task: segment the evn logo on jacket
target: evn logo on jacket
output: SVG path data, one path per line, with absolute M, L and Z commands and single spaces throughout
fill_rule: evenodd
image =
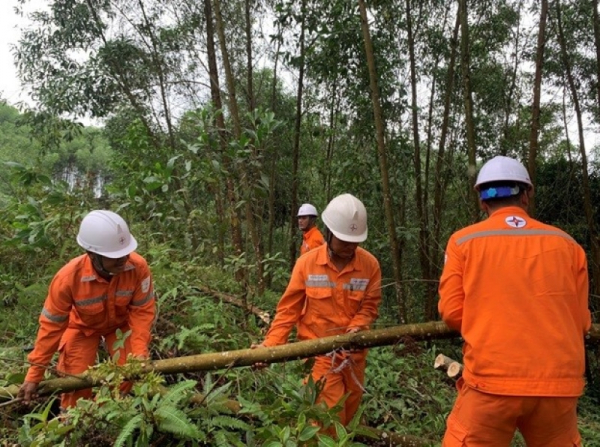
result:
M 527 221 L 524 219 L 518 216 L 510 216 L 505 219 L 505 222 L 510 226 L 516 228 L 521 228 L 527 225 Z

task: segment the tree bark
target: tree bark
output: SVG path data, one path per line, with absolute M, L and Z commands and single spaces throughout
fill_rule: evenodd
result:
M 127 379 L 133 379 L 138 375 L 152 371 L 163 374 L 171 374 L 218 370 L 226 368 L 251 366 L 257 363 L 276 363 L 327 354 L 335 350 L 343 350 L 363 349 L 391 345 L 407 339 L 421 341 L 457 337 L 458 333 L 450 329 L 442 322 L 428 322 L 360 332 L 353 334 L 340 335 L 298 342 L 272 347 L 249 349 L 202 354 L 154 361 L 141 362 L 141 367 L 135 374 L 125 375 Z M 67 392 L 99 385 L 104 378 L 85 373 L 77 376 L 52 379 L 41 382 L 38 390 L 40 395 L 46 395 L 61 391 Z M 13 385 L 6 387 L 0 387 L 0 400 L 12 400 L 17 394 L 20 386 Z M 593 324 L 585 339 L 588 343 L 600 344 L 600 324 Z
M 244 7 L 245 5 L 245 24 L 246 42 L 247 64 L 247 95 L 249 111 L 252 113 L 255 109 L 256 100 L 254 95 L 253 80 L 252 32 L 251 0 L 245 0 Z
M 273 256 L 273 237 L 275 229 L 275 201 L 277 172 L 278 146 L 274 146 L 270 157 L 269 178 L 268 216 L 268 228 L 267 232 L 268 236 L 266 253 L 267 252 L 269 256 Z M 282 39 L 277 38 L 277 48 L 275 52 L 275 58 L 273 72 L 271 99 L 271 109 L 276 117 L 278 108 L 277 99 L 277 74 L 281 41 Z M 273 277 L 270 272 L 266 277 L 265 284 L 267 288 L 271 287 Z M 280 36 L 282 27 L 278 25 L 277 35 Z
M 545 33 L 547 21 L 548 9 L 548 0 L 541 0 L 541 7 L 538 36 L 537 44 L 536 63 L 536 68 L 534 82 L 534 91 L 532 109 L 532 119 L 529 146 L 528 169 L 531 181 L 535 186 L 536 172 L 536 163 L 539 141 L 538 141 L 540 126 L 540 113 L 541 91 L 542 76 L 544 57 L 544 51 L 546 42 Z M 535 215 L 535 197 L 531 197 L 529 207 L 529 213 L 533 218 Z
M 470 77 L 470 51 L 467 0 L 460 0 L 461 40 L 463 95 L 465 111 L 465 119 L 467 139 L 468 171 L 468 192 L 472 222 L 476 221 L 479 214 L 479 203 L 478 198 L 473 188 L 475 182 L 476 164 L 476 155 L 475 126 L 473 116 L 473 104 Z
M 588 164 L 585 146 L 584 129 L 578 91 L 576 86 L 566 45 L 561 15 L 561 5 L 560 0 L 556 0 L 556 14 L 558 29 L 559 42 L 564 70 L 576 114 L 581 160 L 581 166 L 584 209 L 591 245 L 591 265 L 592 277 L 594 278 L 592 295 L 597 298 L 600 294 L 600 251 L 597 228 L 595 222 L 594 209 L 588 171 Z M 600 300 L 595 298 L 595 309 L 600 305 Z
M 302 114 L 302 106 L 304 82 L 305 66 L 304 58 L 305 56 L 305 40 L 306 26 L 305 27 L 306 6 L 307 0 L 301 0 L 301 26 L 299 42 L 300 46 L 300 61 L 299 74 L 296 98 L 296 112 L 294 128 L 294 136 L 292 154 L 291 193 L 290 240 L 289 254 L 290 270 L 292 270 L 296 260 L 296 249 L 298 245 L 296 241 L 297 225 L 296 213 L 298 208 L 298 180 L 300 141 Z
M 224 118 L 219 79 L 214 36 L 213 17 L 211 0 L 204 0 L 204 9 L 206 22 L 207 48 L 211 93 L 211 97 L 216 111 L 216 116 L 215 120 L 219 131 L 219 141 L 222 161 L 226 171 L 225 178 L 225 184 L 227 199 L 229 203 L 228 212 L 231 229 L 232 242 L 236 256 L 240 256 L 243 252 L 242 233 L 236 205 L 238 201 L 232 177 L 233 173 L 232 163 L 227 152 L 227 138 Z M 246 281 L 246 273 L 244 269 L 235 272 L 236 279 L 244 285 Z M 222 230 L 218 231 L 222 236 Z
M 237 141 L 241 141 L 242 130 L 238 104 L 236 96 L 235 80 L 225 39 L 225 33 L 223 19 L 220 6 L 220 0 L 214 0 L 215 14 L 217 28 L 225 72 L 229 99 L 228 101 L 229 109 L 234 125 L 234 135 Z M 252 180 L 252 173 L 245 172 L 241 172 L 240 178 L 242 190 L 248 195 L 244 204 L 247 224 L 251 238 L 256 260 L 257 272 L 256 279 L 259 291 L 264 290 L 263 260 L 262 251 L 253 209 L 254 198 Z M 246 283 L 244 289 L 251 293 L 251 288 Z
M 513 107 L 519 103 L 519 98 L 515 98 L 514 92 L 515 94 L 518 79 L 517 75 L 521 56 L 519 50 L 521 34 L 521 3 L 518 4 L 519 12 L 516 27 L 514 46 L 513 65 L 510 74 L 510 85 L 504 101 L 505 109 L 503 135 L 500 147 L 500 155 L 506 156 L 509 148 L 515 145 L 514 137 L 509 137 L 510 133 L 510 119 L 513 112 Z M 517 115 L 517 120 L 519 119 Z
M 246 170 L 242 174 L 244 188 L 248 196 L 245 202 L 246 218 L 253 246 L 256 262 L 256 275 L 257 291 L 258 295 L 263 295 L 265 290 L 264 259 L 264 245 L 261 237 L 262 219 L 261 220 L 262 213 L 255 212 L 255 210 L 263 210 L 263 205 L 258 200 L 254 192 L 256 183 L 262 169 L 262 157 L 254 139 L 251 139 L 252 157 L 254 158 L 250 164 L 251 168 Z M 244 4 L 245 8 L 245 32 L 246 36 L 247 76 L 247 98 L 250 115 L 254 116 L 256 100 L 254 93 L 253 80 L 252 24 L 251 7 L 251 0 L 245 0 Z
M 329 202 L 332 198 L 331 190 L 332 170 L 331 170 L 336 138 L 338 112 L 339 110 L 339 95 L 337 88 L 338 77 L 336 76 L 332 83 L 331 92 L 331 101 L 329 113 L 329 134 L 327 143 L 327 147 L 325 165 L 326 169 L 325 172 L 325 181 L 326 201 Z
M 386 146 L 385 145 L 385 126 L 383 114 L 381 106 L 376 67 L 373 46 L 371 39 L 366 8 L 365 0 L 358 0 L 361 17 L 361 24 L 370 79 L 371 94 L 376 132 L 377 149 L 381 176 L 383 201 L 386 219 L 386 223 L 392 256 L 395 291 L 399 309 L 399 317 L 401 323 L 405 323 L 407 319 L 407 315 L 406 304 L 402 292 L 401 283 L 402 279 L 400 267 L 399 251 L 398 240 L 394 216 L 394 206 L 391 194 Z
M 432 215 L 433 221 L 433 241 L 436 247 L 442 247 L 441 236 L 444 197 L 446 189 L 444 179 L 449 171 L 447 164 L 446 149 L 448 132 L 450 125 L 450 112 L 452 104 L 452 93 L 454 89 L 456 59 L 457 55 L 458 39 L 458 35 L 460 27 L 460 11 L 458 11 L 456 17 L 451 43 L 450 59 L 448 63 L 448 70 L 446 78 L 446 87 L 445 91 L 443 116 L 440 139 L 438 149 L 435 171 L 434 198 L 434 206 Z M 441 264 L 441 257 L 444 253 L 440 250 L 439 254 L 435 256 L 436 264 Z
M 428 143 L 426 156 L 425 171 L 423 172 L 421 161 L 421 143 L 419 133 L 418 105 L 417 92 L 418 88 L 416 59 L 415 52 L 415 41 L 413 29 L 411 0 L 406 0 L 405 4 L 406 8 L 407 35 L 410 66 L 411 92 L 411 109 L 414 152 L 413 157 L 415 176 L 415 199 L 419 229 L 418 245 L 419 249 L 419 258 L 421 270 L 421 277 L 424 281 L 425 295 L 425 318 L 431 320 L 435 318 L 434 306 L 436 291 L 432 281 L 431 248 L 431 234 L 429 230 L 428 199 L 428 181 L 430 152 Z M 435 81 L 431 86 L 432 91 L 431 108 L 433 103 L 433 97 L 435 90 Z
M 592 0 L 593 14 L 594 41 L 595 45 L 596 57 L 596 98 L 597 102 L 596 107 L 597 107 L 596 118 L 597 121 L 600 121 L 600 19 L 598 11 L 598 0 Z

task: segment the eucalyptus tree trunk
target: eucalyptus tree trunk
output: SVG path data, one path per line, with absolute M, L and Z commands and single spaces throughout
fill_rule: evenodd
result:
M 563 125 L 565 136 L 567 159 L 569 163 L 570 168 L 569 177 L 569 181 L 574 181 L 574 165 L 572 157 L 571 149 L 572 145 L 570 140 L 569 131 L 569 126 L 567 120 L 567 102 L 566 98 L 568 94 L 567 89 L 568 87 L 565 85 L 562 90 L 563 92 L 562 109 Z
M 257 290 L 258 295 L 263 295 L 265 288 L 264 263 L 263 244 L 261 236 L 262 220 L 262 213 L 255 212 L 255 210 L 262 210 L 263 206 L 257 199 L 255 192 L 255 186 L 260 175 L 262 163 L 261 151 L 256 145 L 256 141 L 251 138 L 252 156 L 253 158 L 250 169 L 245 169 L 245 173 L 242 173 L 243 178 L 247 178 L 246 185 L 246 191 L 248 197 L 245 203 L 246 216 L 256 258 Z M 250 114 L 253 115 L 255 108 L 256 99 L 254 95 L 253 80 L 252 24 L 251 7 L 251 0 L 245 0 L 245 32 L 246 36 L 247 76 L 247 97 Z
M 247 91 L 248 105 L 250 112 L 254 112 L 256 100 L 254 95 L 253 82 L 253 73 L 252 38 L 252 28 L 251 5 L 251 0 L 245 0 L 244 7 L 245 5 L 245 22 L 246 44 L 247 66 Z
M 421 144 L 419 134 L 418 103 L 417 94 L 418 85 L 417 78 L 417 68 L 415 54 L 415 42 L 413 29 L 411 0 L 406 0 L 405 5 L 408 47 L 410 66 L 411 94 L 411 109 L 414 153 L 413 158 L 415 177 L 415 199 L 419 229 L 419 236 L 418 241 L 421 276 L 424 281 L 426 296 L 425 314 L 427 319 L 434 319 L 434 304 L 436 292 L 432 279 L 431 250 L 430 241 L 428 207 L 427 205 L 428 199 L 427 195 L 428 183 L 423 181 L 423 176 L 428 179 L 429 151 L 427 151 L 425 173 L 422 172 L 421 159 Z M 435 89 L 435 82 L 432 87 L 432 96 Z
M 446 186 L 445 180 L 450 172 L 446 165 L 448 161 L 446 154 L 446 145 L 448 132 L 450 124 L 450 111 L 452 104 L 452 93 L 454 89 L 456 59 L 458 51 L 458 34 L 460 26 L 460 11 L 457 11 L 456 18 L 451 41 L 450 56 L 446 80 L 443 116 L 435 170 L 434 197 L 434 206 L 432 215 L 433 221 L 434 243 L 441 247 L 443 245 L 441 239 L 441 233 L 443 210 L 443 204 Z M 442 250 L 440 250 L 440 255 L 442 254 Z
M 331 100 L 329 114 L 329 133 L 327 145 L 326 160 L 326 170 L 325 168 L 326 176 L 325 181 L 326 199 L 328 203 L 332 199 L 331 188 L 332 169 L 331 169 L 335 145 L 337 116 L 339 105 L 339 96 L 337 90 L 338 77 L 336 76 L 332 84 L 331 91 Z
M 300 48 L 300 62 L 296 100 L 296 111 L 294 129 L 294 137 L 292 153 L 292 177 L 291 182 L 292 186 L 291 195 L 290 242 L 289 252 L 290 256 L 290 270 L 293 269 L 296 259 L 296 243 L 297 223 L 296 214 L 298 207 L 298 174 L 299 162 L 300 140 L 302 117 L 302 108 L 305 68 L 305 56 L 306 8 L 307 0 L 301 0 L 301 26 L 299 42 Z
M 275 228 L 275 204 L 276 182 L 276 171 L 278 156 L 278 147 L 275 146 L 270 157 L 269 178 L 269 187 L 268 210 L 269 215 L 268 224 L 268 231 L 267 252 L 271 257 L 273 254 L 273 236 Z M 281 40 L 277 38 L 277 48 L 275 54 L 272 85 L 271 100 L 271 109 L 277 116 L 277 74 L 279 58 L 279 53 L 281 45 Z M 272 280 L 272 276 L 270 273 L 266 276 L 265 283 L 265 287 L 271 287 Z M 278 36 L 281 32 L 281 26 L 278 24 Z
M 224 25 L 220 5 L 220 0 L 214 0 L 215 16 L 219 38 L 229 98 L 228 104 L 234 127 L 234 135 L 237 141 L 241 140 L 242 132 L 241 121 L 236 96 L 235 79 L 229 58 L 229 54 L 227 49 Z M 259 292 L 264 290 L 263 259 L 259 235 L 254 216 L 253 205 L 254 204 L 253 197 L 252 173 L 248 172 L 240 172 L 240 178 L 241 186 L 243 190 L 248 196 L 245 202 L 246 221 L 251 238 L 256 259 L 257 271 L 257 282 Z M 242 285 L 246 291 L 250 292 L 249 284 Z
M 365 0 L 358 0 L 361 17 L 361 24 L 364 41 L 370 80 L 371 96 L 373 107 L 377 146 L 381 177 L 382 181 L 382 192 L 390 247 L 392 254 L 394 281 L 396 296 L 399 308 L 399 318 L 401 323 L 405 323 L 407 319 L 406 303 L 402 291 L 402 279 L 400 265 L 398 240 L 394 216 L 394 205 L 391 196 L 391 190 L 389 180 L 389 173 L 386 146 L 385 145 L 385 125 L 380 102 L 379 88 L 377 78 L 377 73 L 373 48 L 370 33 Z
M 534 90 L 532 109 L 532 119 L 529 146 L 528 169 L 531 181 L 535 186 L 536 174 L 536 162 L 539 144 L 538 140 L 540 125 L 540 111 L 541 91 L 542 75 L 544 59 L 544 52 L 546 40 L 545 35 L 548 11 L 548 0 L 541 0 L 541 6 L 535 67 Z M 535 196 L 530 199 L 529 212 L 533 217 L 535 214 Z
M 302 341 L 271 347 L 252 349 L 243 349 L 194 355 L 165 359 L 136 362 L 123 366 L 121 370 L 126 379 L 131 379 L 152 371 L 162 374 L 177 374 L 252 366 L 258 363 L 276 363 L 327 354 L 335 350 L 363 349 L 391 345 L 406 339 L 407 337 L 417 341 L 457 337 L 459 334 L 450 329 L 442 322 L 429 322 L 360 332 Z M 92 371 L 78 375 L 42 381 L 38 388 L 39 395 L 48 395 L 60 391 L 67 392 L 101 385 L 104 378 Z M 13 399 L 18 393 L 19 387 L 15 385 L 0 388 L 0 401 Z
M 591 245 L 592 258 L 591 267 L 592 275 L 594 279 L 593 283 L 593 294 L 595 297 L 595 308 L 599 308 L 600 302 L 600 284 L 598 280 L 600 279 L 600 254 L 597 229 L 595 223 L 594 208 L 591 197 L 591 190 L 588 171 L 587 153 L 585 147 L 584 129 L 579 96 L 572 71 L 571 64 L 566 46 L 561 14 L 561 5 L 560 0 L 556 0 L 556 17 L 558 29 L 558 36 L 564 72 L 571 95 L 576 114 L 582 169 L 582 180 L 584 208 Z
M 521 32 L 521 2 L 519 2 L 519 13 L 517 17 L 516 31 L 514 40 L 513 63 L 512 69 L 510 73 L 510 83 L 508 91 L 505 97 L 505 110 L 503 134 L 502 141 L 500 145 L 500 154 L 506 156 L 509 148 L 515 144 L 514 139 L 509 138 L 510 126 L 510 118 L 513 112 L 514 103 L 518 103 L 518 99 L 514 98 L 517 82 L 518 69 L 521 55 L 519 51 Z
M 465 120 L 467 140 L 468 168 L 468 193 L 472 220 L 476 221 L 479 214 L 479 205 L 478 198 L 473 188 L 475 182 L 476 168 L 476 155 L 475 126 L 473 118 L 473 105 L 470 76 L 470 51 L 467 0 L 460 0 L 459 4 L 461 27 L 461 44 L 463 93 L 465 112 Z
M 596 119 L 600 122 L 600 19 L 598 11 L 598 0 L 592 0 L 593 18 L 594 39 L 596 54 L 596 92 L 597 98 L 596 96 L 598 110 Z
M 333 351 L 364 349 L 393 345 L 406 340 L 424 341 L 459 337 L 460 334 L 450 329 L 441 321 L 397 326 L 388 328 L 363 331 L 357 333 L 332 336 L 302 341 L 271 347 L 252 349 L 243 349 L 186 356 L 159 360 L 136 361 L 119 368 L 126 379 L 132 379 L 153 371 L 164 375 L 207 371 L 252 366 L 258 363 L 277 363 L 328 354 Z M 105 378 L 93 370 L 79 375 L 42 381 L 39 385 L 38 392 L 41 396 L 48 395 L 58 392 L 67 392 L 101 385 Z M 12 385 L 0 388 L 0 401 L 12 400 L 18 394 L 19 386 Z M 585 338 L 586 342 L 597 344 L 600 340 L 600 325 L 594 323 Z
M 223 163 L 226 171 L 225 180 L 226 193 L 229 204 L 228 211 L 233 245 L 236 256 L 241 256 L 243 249 L 242 235 L 239 217 L 237 211 L 238 198 L 235 189 L 232 177 L 233 173 L 233 169 L 231 161 L 227 151 L 227 134 L 225 125 L 219 80 L 214 34 L 213 19 L 211 0 L 204 0 L 204 8 L 206 24 L 207 44 L 207 50 L 211 93 L 211 97 L 217 113 L 215 118 L 219 132 L 219 141 Z M 235 272 L 236 279 L 244 285 L 246 281 L 246 271 L 242 268 Z M 222 248 L 224 257 L 224 243 Z M 221 229 L 219 234 L 222 235 Z

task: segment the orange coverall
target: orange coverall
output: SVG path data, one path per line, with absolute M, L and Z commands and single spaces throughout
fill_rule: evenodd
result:
M 152 280 L 149 268 L 144 258 L 131 252 L 124 272 L 114 276 L 109 283 L 98 275 L 93 268 L 90 257 L 86 254 L 73 259 L 59 270 L 52 281 L 39 320 L 40 326 L 34 348 L 27 358 L 31 364 L 25 379 L 30 382 L 38 383 L 43 379 L 45 369 L 55 352 L 59 350 L 58 371 L 69 374 L 83 373 L 95 363 L 100 340 L 104 336 L 110 355 L 114 353 L 113 344 L 116 339 L 116 332 L 118 328 L 124 333 L 131 329 L 131 335 L 126 339 L 125 348 L 120 350 L 118 364 L 124 364 L 128 355 L 147 357 L 151 329 L 155 315 L 155 304 Z M 66 408 L 73 406 L 80 397 L 91 398 L 91 389 L 62 394 L 61 407 Z
M 303 233 L 303 241 L 300 248 L 300 255 L 302 255 L 315 248 L 316 248 L 325 243 L 324 239 L 322 234 L 317 227 L 313 227 L 307 231 Z
M 524 436 L 528 446 L 578 445 L 579 439 L 576 422 L 576 403 L 584 388 L 584 336 L 591 326 L 591 317 L 588 307 L 588 283 L 587 262 L 583 249 L 564 231 L 532 219 L 520 207 L 506 207 L 496 211 L 486 220 L 458 231 L 452 235 L 447 245 L 445 266 L 441 277 L 439 311 L 448 326 L 461 332 L 463 339 L 464 383 L 459 383 L 459 396 L 449 419 L 443 446 L 508 446 L 517 427 Z
M 341 272 L 330 262 L 327 245 L 323 245 L 298 258 L 289 283 L 278 305 L 274 320 L 263 342 L 264 346 L 273 346 L 285 344 L 293 327 L 297 325 L 297 339 L 302 340 L 321 338 L 345 333 L 348 328 L 356 328 L 366 329 L 378 317 L 378 307 L 381 300 L 381 271 L 377 259 L 367 251 L 358 247 L 352 260 Z M 313 380 L 326 380 L 318 401 L 324 401 L 330 408 L 336 405 L 345 394 L 350 393 L 340 414 L 341 424 L 348 424 L 358 409 L 363 392 L 364 375 L 367 351 L 363 350 L 359 352 L 347 353 L 339 353 L 316 357 L 311 373 Z

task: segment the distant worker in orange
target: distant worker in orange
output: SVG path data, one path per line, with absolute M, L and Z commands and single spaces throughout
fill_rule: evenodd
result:
M 117 339 L 117 329 L 124 334 L 131 331 L 119 353 L 118 364 L 124 364 L 129 355 L 143 359 L 149 356 L 148 350 L 151 329 L 155 315 L 155 303 L 151 273 L 145 260 L 135 252 L 137 241 L 130 233 L 127 223 L 116 213 L 105 210 L 95 210 L 87 214 L 82 220 L 76 241 L 87 253 L 73 259 L 59 270 L 52 281 L 39 320 L 40 326 L 34 348 L 27 358 L 31 365 L 18 394 L 26 404 L 35 396 L 38 384 L 44 377 L 45 371 L 55 352 L 59 352 L 57 372 L 72 375 L 83 373 L 96 362 L 97 351 L 102 338 L 106 340 L 106 345 L 111 356 L 115 354 L 114 344 Z M 79 398 L 90 398 L 93 392 L 89 389 L 62 394 L 61 405 L 63 409 L 74 406 Z M 123 392 L 132 386 L 127 383 L 122 388 Z
M 325 243 L 325 241 L 322 234 L 316 226 L 316 223 L 318 215 L 316 207 L 307 203 L 300 206 L 297 216 L 299 229 L 303 232 L 303 241 L 300 250 L 300 256 L 315 248 Z
M 447 420 L 447 428 L 443 442 L 444 447 L 465 446 L 508 447 L 517 428 L 521 433 L 528 447 L 561 447 L 582 445 L 577 426 L 576 404 L 584 388 L 584 336 L 591 326 L 591 317 L 588 307 L 588 277 L 586 256 L 583 249 L 564 231 L 531 218 L 527 212 L 534 188 L 527 171 L 522 164 L 513 158 L 498 156 L 488 161 L 480 170 L 475 187 L 479 195 L 481 208 L 489 216 L 486 220 L 459 230 L 450 237 L 445 254 L 446 259 L 439 288 L 439 312 L 448 326 L 460 332 L 464 339 L 463 354 L 464 369 L 462 379 L 457 383 L 458 395 L 454 407 Z
M 377 258 L 357 245 L 367 239 L 367 213 L 362 201 L 349 194 L 343 194 L 333 199 L 323 212 L 322 217 L 327 229 L 327 243 L 298 258 L 289 283 L 278 305 L 274 320 L 263 342 L 252 347 L 267 347 L 285 344 L 293 327 L 297 325 L 297 336 L 300 341 L 357 332 L 368 328 L 378 315 L 378 308 L 381 298 L 381 271 Z M 348 424 L 358 409 L 362 397 L 367 350 L 349 352 L 342 351 L 316 357 L 311 373 L 314 382 L 321 380 L 325 383 L 318 399 L 331 408 L 337 404 L 345 395 L 349 395 L 340 414 L 341 424 Z

